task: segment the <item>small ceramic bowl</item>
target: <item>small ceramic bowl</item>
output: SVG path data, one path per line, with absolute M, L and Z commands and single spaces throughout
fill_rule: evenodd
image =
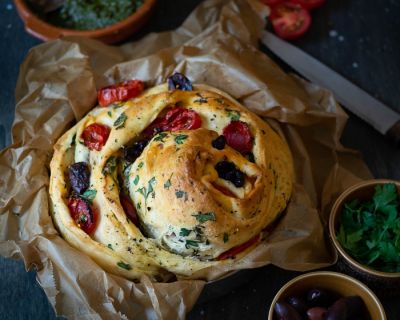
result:
M 79 36 L 93 38 L 104 42 L 110 44 L 119 42 L 127 38 L 135 32 L 137 31 L 147 22 L 156 3 L 156 0 L 145 0 L 143 4 L 131 15 L 119 22 L 103 28 L 92 30 L 78 30 L 61 28 L 48 23 L 46 21 L 42 20 L 34 13 L 33 13 L 24 0 L 14 0 L 18 12 L 21 18 L 24 22 L 26 31 L 35 37 L 45 41 L 59 38 L 67 36 Z
M 356 199 L 363 201 L 367 201 L 371 200 L 377 185 L 381 185 L 389 183 L 395 183 L 399 194 L 400 192 L 400 182 L 392 180 L 377 179 L 373 180 L 364 181 L 351 187 L 342 193 L 335 202 L 332 208 L 329 221 L 329 235 L 334 246 L 338 253 L 338 266 L 341 271 L 357 278 L 368 284 L 372 289 L 380 295 L 387 296 L 392 296 L 398 294 L 400 291 L 400 273 L 381 272 L 361 264 L 352 258 L 344 249 L 336 238 L 337 229 L 339 224 L 340 216 L 344 204 Z
M 268 320 L 274 320 L 274 307 L 277 301 L 284 300 L 289 297 L 295 295 L 304 295 L 309 289 L 317 288 L 331 291 L 343 297 L 358 295 L 363 300 L 371 319 L 376 320 L 386 320 L 386 316 L 383 308 L 379 300 L 369 288 L 362 283 L 346 275 L 340 273 L 323 271 L 304 274 L 291 280 L 280 289 L 273 300 L 268 315 Z

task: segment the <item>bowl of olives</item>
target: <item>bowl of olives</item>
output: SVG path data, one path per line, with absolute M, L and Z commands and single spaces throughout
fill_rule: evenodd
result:
M 323 271 L 304 274 L 293 279 L 281 288 L 273 300 L 269 311 L 268 320 L 378 320 L 386 320 L 386 316 L 383 308 L 379 300 L 369 288 L 359 281 L 341 273 Z

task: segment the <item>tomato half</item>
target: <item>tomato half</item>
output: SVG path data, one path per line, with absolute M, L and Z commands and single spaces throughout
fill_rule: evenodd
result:
M 198 113 L 192 110 L 187 109 L 178 107 L 174 107 L 168 111 L 164 117 L 157 118 L 144 132 L 144 134 L 150 136 L 154 135 L 154 133 L 164 131 L 194 130 L 195 129 L 200 128 L 202 123 L 201 118 Z
M 272 6 L 277 4 L 283 1 L 284 0 L 261 0 L 261 2 L 269 6 Z
M 320 7 L 325 1 L 326 0 L 290 0 L 294 3 L 297 3 L 301 5 L 304 8 L 310 10 Z
M 139 219 L 135 208 L 130 198 L 124 194 L 121 194 L 120 197 L 120 201 L 123 208 L 128 218 L 137 226 L 139 226 Z
M 91 150 L 95 150 L 100 151 L 107 141 L 110 133 L 110 128 L 104 125 L 96 123 L 93 123 L 84 129 L 81 136 L 85 145 Z
M 121 101 L 125 101 L 129 99 L 133 98 L 139 95 L 143 92 L 144 88 L 144 83 L 139 80 L 129 80 L 124 82 L 108 86 L 100 89 L 97 94 L 99 103 L 101 107 L 105 107 L 109 105 L 114 102 Z
M 224 260 L 226 259 L 235 257 L 238 254 L 242 252 L 253 245 L 259 241 L 260 237 L 260 235 L 256 235 L 256 236 L 252 238 L 246 242 L 238 246 L 234 247 L 227 251 L 221 254 L 217 257 L 217 260 Z
M 93 207 L 88 201 L 83 199 L 76 196 L 73 196 L 68 199 L 68 207 L 72 218 L 75 222 L 82 230 L 88 234 L 91 234 L 94 230 L 96 226 L 98 215 L 97 211 Z
M 233 121 L 223 129 L 223 135 L 226 140 L 226 142 L 229 146 L 243 154 L 251 152 L 253 145 L 253 139 L 249 128 L 247 124 L 241 121 Z
M 309 28 L 311 24 L 311 16 L 309 12 L 300 5 L 295 3 L 289 2 L 284 2 L 272 7 L 270 18 L 275 31 L 280 38 L 291 40 L 296 39 L 303 35 Z

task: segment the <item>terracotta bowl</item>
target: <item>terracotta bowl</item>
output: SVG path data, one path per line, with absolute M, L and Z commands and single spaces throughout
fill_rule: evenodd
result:
M 352 296 L 357 295 L 361 297 L 372 320 L 386 320 L 386 316 L 383 308 L 379 300 L 369 288 L 362 283 L 346 275 L 340 273 L 320 271 L 304 274 L 293 279 L 286 284 L 278 291 L 271 305 L 268 316 L 268 320 L 274 320 L 274 307 L 277 301 L 284 300 L 290 296 L 295 295 L 302 295 L 311 289 L 316 288 L 328 290 L 343 296 Z
M 336 237 L 337 229 L 339 224 L 340 216 L 344 204 L 356 199 L 363 201 L 371 200 L 377 185 L 382 185 L 388 183 L 393 183 L 396 185 L 399 195 L 400 193 L 400 182 L 391 180 L 376 180 L 364 181 L 349 188 L 338 197 L 332 208 L 329 221 L 329 235 L 334 246 L 338 253 L 338 266 L 340 270 L 357 278 L 368 284 L 374 291 L 383 296 L 392 296 L 400 293 L 400 273 L 381 272 L 361 264 L 352 258 L 342 247 Z
M 52 25 L 36 16 L 27 5 L 24 0 L 14 0 L 18 12 L 21 18 L 24 22 L 26 31 L 35 37 L 45 41 L 60 38 L 66 36 L 79 36 L 93 38 L 104 42 L 108 44 L 119 42 L 127 38 L 142 27 L 148 20 L 156 4 L 156 0 L 145 0 L 142 6 L 136 11 L 125 19 L 119 22 L 103 28 L 92 30 L 82 30 L 66 29 Z

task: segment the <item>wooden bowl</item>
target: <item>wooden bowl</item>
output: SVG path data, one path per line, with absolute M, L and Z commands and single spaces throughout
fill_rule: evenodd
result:
M 328 290 L 343 296 L 352 296 L 357 295 L 361 297 L 372 320 L 386 320 L 386 316 L 383 308 L 379 300 L 371 290 L 362 283 L 355 279 L 343 274 L 334 272 L 319 271 L 305 274 L 297 277 L 291 280 L 280 289 L 273 300 L 269 310 L 268 320 L 274 320 L 274 307 L 277 301 L 284 300 L 290 296 L 295 295 L 303 295 L 310 289 L 316 288 Z
M 156 0 L 145 0 L 143 4 L 131 15 L 119 22 L 103 28 L 92 30 L 78 30 L 61 28 L 48 23 L 45 21 L 40 19 L 27 5 L 24 0 L 14 0 L 18 13 L 21 18 L 24 22 L 26 31 L 35 37 L 45 41 L 61 38 L 67 36 L 78 36 L 87 37 L 99 40 L 105 43 L 110 44 L 119 42 L 127 38 L 142 27 L 147 22 L 156 3 Z
M 332 208 L 329 220 L 329 234 L 332 242 L 339 256 L 338 265 L 340 270 L 353 276 L 365 282 L 377 293 L 384 296 L 391 296 L 399 294 L 400 290 L 400 273 L 394 273 L 384 272 L 373 269 L 358 262 L 347 253 L 336 238 L 337 229 L 339 224 L 340 216 L 344 204 L 356 199 L 360 199 L 362 201 L 367 201 L 371 200 L 377 185 L 381 185 L 389 183 L 393 183 L 396 185 L 398 193 L 400 194 L 400 182 L 392 180 L 377 179 L 373 180 L 364 181 L 349 188 L 341 194 L 335 202 Z

